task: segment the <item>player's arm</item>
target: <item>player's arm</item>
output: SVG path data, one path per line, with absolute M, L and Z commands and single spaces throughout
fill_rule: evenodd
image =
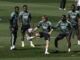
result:
M 48 33 L 50 36 L 53 31 L 53 27 L 50 21 L 49 24 L 49 25 L 51 29 L 49 33 Z
M 34 25 L 31 14 L 30 13 L 29 17 L 33 28 Z
M 50 32 L 47 34 L 51 35 L 53 31 L 53 28 L 51 28 Z
M 11 14 L 10 19 L 10 27 L 13 32 L 14 30 L 13 24 L 14 14 Z
M 78 19 L 76 20 L 78 20 L 78 24 L 80 27 L 80 18 L 79 11 L 77 15 Z
M 38 30 L 39 27 L 40 29 L 41 23 L 40 21 L 38 25 L 35 29 L 34 27 L 34 32 Z
M 78 24 L 80 28 L 80 16 L 78 19 Z
M 57 25 L 53 27 L 53 29 L 57 29 L 60 25 L 60 21 L 56 24 Z
M 67 21 L 70 21 L 70 16 L 68 12 L 68 17 Z
M 19 18 L 19 16 L 17 20 L 18 27 L 20 27 Z

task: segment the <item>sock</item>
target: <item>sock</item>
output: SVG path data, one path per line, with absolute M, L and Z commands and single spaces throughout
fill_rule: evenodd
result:
M 34 44 L 33 43 L 31 39 L 30 41 L 30 45 Z
M 47 49 L 46 47 L 45 52 L 48 52 L 48 48 Z
M 22 44 L 24 44 L 24 41 L 22 41 Z
M 69 51 L 71 51 L 70 47 L 68 50 Z
M 56 48 L 56 52 L 57 51 L 60 49 Z

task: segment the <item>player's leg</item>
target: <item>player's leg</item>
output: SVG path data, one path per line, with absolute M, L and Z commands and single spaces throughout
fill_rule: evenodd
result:
M 56 38 L 54 43 L 56 48 L 56 52 L 54 53 L 57 53 L 59 51 L 58 46 L 58 41 L 64 38 L 65 36 L 63 34 L 59 34 Z
M 43 36 L 41 37 L 44 37 L 46 41 L 45 52 L 45 54 L 50 54 L 48 51 L 50 40 L 50 35 L 45 33 L 43 33 L 39 34 Z
M 63 5 L 63 10 L 66 10 L 65 5 L 66 7 L 66 0 L 64 0 Z
M 26 46 L 24 45 L 24 41 L 25 31 L 26 30 L 22 25 L 21 32 L 21 41 L 22 47 Z
M 29 27 L 31 26 L 29 25 L 28 24 L 27 29 L 26 39 L 30 41 L 30 45 L 31 47 L 35 47 L 35 45 L 34 45 L 31 37 L 33 36 L 33 29 Z
M 45 54 L 50 54 L 48 51 L 50 40 L 46 40 L 46 45 L 45 50 Z
M 80 45 L 80 40 L 79 29 L 76 29 L 76 34 L 78 41 L 78 45 Z
M 68 52 L 70 55 L 71 51 L 71 40 L 70 42 L 71 38 L 71 34 L 67 34 L 66 37 L 68 44 Z
M 17 36 L 16 32 L 17 32 L 14 28 L 14 31 L 11 31 L 11 46 L 10 50 L 15 50 L 15 45 Z
M 17 34 L 17 29 L 14 33 L 14 46 L 16 44 Z
M 35 45 L 33 43 L 32 39 L 28 40 L 30 41 L 30 45 L 31 47 L 35 47 Z M 32 32 L 28 32 L 28 34 L 30 37 L 34 35 L 33 34 Z
M 60 6 L 59 10 L 62 10 L 63 2 L 63 0 L 60 1 Z

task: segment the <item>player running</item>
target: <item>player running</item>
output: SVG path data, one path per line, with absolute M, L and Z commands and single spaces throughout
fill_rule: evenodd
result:
M 59 27 L 61 31 L 57 37 L 56 37 L 55 41 L 56 53 L 59 51 L 58 46 L 58 41 L 64 38 L 65 37 L 66 37 L 68 44 L 68 52 L 70 55 L 71 51 L 71 41 L 70 40 L 71 38 L 72 26 L 70 22 L 66 21 L 66 15 L 62 15 L 61 19 L 58 23 L 55 28 L 56 29 Z
M 43 36 L 46 41 L 45 54 L 50 54 L 48 51 L 50 40 L 50 36 L 53 30 L 52 24 L 51 23 L 48 19 L 47 16 L 43 15 L 45 16 L 42 16 L 42 21 L 40 21 L 38 25 L 34 30 L 34 32 L 40 28 L 41 26 L 43 31 L 38 33 L 36 33 L 36 35 L 30 38 L 40 37 L 41 39 Z
M 22 35 L 21 39 L 22 41 L 22 47 L 26 46 L 24 44 L 24 39 L 25 33 L 27 30 L 28 36 L 31 36 L 31 33 L 28 32 L 28 28 L 29 30 L 31 28 L 30 23 L 31 21 L 33 27 L 33 23 L 32 18 L 30 12 L 26 9 L 28 9 L 27 5 L 23 5 L 23 10 L 25 11 L 20 12 L 19 18 L 20 16 L 22 23 L 21 31 Z M 32 41 L 31 39 L 30 42 L 31 47 L 35 47 L 35 46 Z
M 17 33 L 19 24 L 19 7 L 17 5 L 15 8 L 15 11 L 11 13 L 10 20 L 10 25 L 11 37 L 11 46 L 10 50 L 15 50 L 15 45 L 17 37 Z
M 78 20 L 79 16 L 79 12 L 75 10 L 75 5 L 72 5 L 71 9 L 72 7 L 72 10 L 68 12 L 68 16 L 69 20 L 71 23 L 76 32 L 77 37 L 78 41 L 78 45 L 80 45 L 80 38 L 79 31 Z

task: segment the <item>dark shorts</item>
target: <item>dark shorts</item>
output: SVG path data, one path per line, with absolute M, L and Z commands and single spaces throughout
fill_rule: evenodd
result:
M 45 40 L 50 40 L 50 35 L 46 33 L 42 32 L 39 32 L 40 36 L 40 38 L 44 37 Z
M 73 26 L 73 28 L 78 29 L 79 29 L 79 28 L 78 24 L 77 24 Z
M 21 32 L 24 33 L 26 33 L 24 32 L 30 28 L 30 24 L 29 24 L 25 26 L 23 25 L 21 28 Z
M 60 33 L 59 36 L 66 37 L 66 36 L 70 36 L 70 33 Z
M 71 33 L 61 33 L 55 38 L 58 40 L 60 40 L 64 38 L 64 37 L 68 37 L 70 40 L 71 36 Z

